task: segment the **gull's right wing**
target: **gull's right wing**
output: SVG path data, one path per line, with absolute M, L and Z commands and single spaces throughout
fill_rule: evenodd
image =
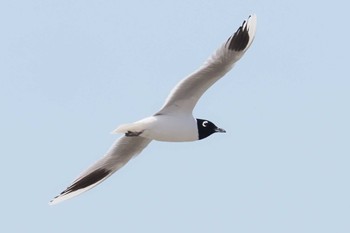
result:
M 191 114 L 196 104 L 205 91 L 228 72 L 233 66 L 244 54 L 250 46 L 255 36 L 256 28 L 256 15 L 251 15 L 238 29 L 199 69 L 178 83 L 170 93 L 160 111 L 154 115 L 171 114 L 175 115 L 180 113 Z

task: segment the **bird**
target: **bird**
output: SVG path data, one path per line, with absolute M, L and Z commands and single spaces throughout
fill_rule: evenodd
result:
M 235 63 L 241 58 L 251 45 L 255 37 L 257 18 L 255 14 L 251 14 L 242 24 L 198 69 L 179 82 L 171 91 L 160 110 L 153 115 L 135 122 L 121 125 L 111 132 L 124 134 L 119 139 L 118 138 L 104 156 L 83 172 L 62 192 L 48 203 L 53 205 L 76 196 L 91 189 L 105 180 L 122 167 L 132 158 L 139 154 L 153 140 L 171 142 L 187 142 L 205 139 L 209 136 L 215 133 L 225 133 L 225 130 L 216 126 L 213 122 L 205 119 L 194 118 L 192 112 L 198 101 L 205 91 L 232 69 Z

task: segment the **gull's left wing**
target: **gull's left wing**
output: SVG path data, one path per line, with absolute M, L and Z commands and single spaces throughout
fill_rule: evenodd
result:
M 69 199 L 82 193 L 94 187 L 99 184 L 106 179 L 123 166 L 134 156 L 140 153 L 152 140 L 140 137 L 129 137 L 123 136 L 118 140 L 114 143 L 105 156 L 100 159 L 89 168 L 80 175 L 73 183 L 57 196 L 51 200 L 49 204 L 56 204 L 62 201 Z

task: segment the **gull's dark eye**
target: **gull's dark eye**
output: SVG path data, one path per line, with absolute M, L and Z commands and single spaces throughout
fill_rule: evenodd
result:
M 208 121 L 203 121 L 202 125 L 203 127 L 207 127 Z

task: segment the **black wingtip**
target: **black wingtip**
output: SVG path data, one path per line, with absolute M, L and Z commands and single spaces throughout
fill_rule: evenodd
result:
M 104 169 L 99 169 L 94 171 L 93 172 L 79 180 L 75 182 L 65 190 L 58 196 L 63 195 L 64 195 L 87 187 L 96 183 L 104 178 L 111 173 L 109 172 L 111 171 Z
M 249 36 L 249 32 L 246 21 L 245 20 L 242 24 L 234 34 L 234 35 L 229 38 L 227 42 L 228 43 L 228 48 L 229 50 L 240 51 L 244 50 L 247 46 L 249 42 L 250 38 Z M 251 17 L 250 15 L 249 19 Z

